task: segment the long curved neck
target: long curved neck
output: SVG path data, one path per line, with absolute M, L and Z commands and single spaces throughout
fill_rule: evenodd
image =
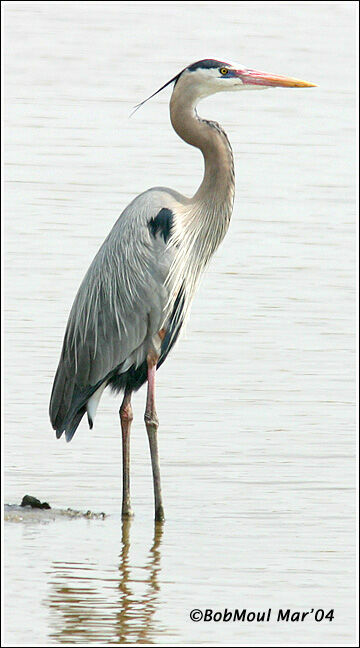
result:
M 179 136 L 186 142 L 200 149 L 204 157 L 205 169 L 202 183 L 192 199 L 177 211 L 171 240 L 174 251 L 174 258 L 166 281 L 171 287 L 167 313 L 182 322 L 186 317 L 199 280 L 208 262 L 224 237 L 228 228 L 233 205 L 234 191 L 234 172 L 232 151 L 225 133 L 218 124 L 200 119 L 196 112 L 196 103 L 199 98 L 196 88 L 187 86 L 180 79 L 173 92 L 170 103 L 170 114 L 172 125 Z M 176 300 L 179 295 L 182 295 L 180 311 Z
M 200 149 L 203 155 L 205 167 L 203 180 L 198 190 L 192 198 L 192 202 L 214 212 L 221 213 L 226 220 L 230 218 L 233 204 L 235 180 L 232 150 L 226 134 L 217 123 L 203 120 L 196 113 L 196 103 L 199 98 L 195 97 L 191 89 L 183 88 L 181 91 L 175 86 L 170 103 L 170 112 L 171 122 L 176 133 L 187 143 Z

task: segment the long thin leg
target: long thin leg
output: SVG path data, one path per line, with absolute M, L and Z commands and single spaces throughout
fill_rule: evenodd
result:
M 123 485 L 122 508 L 122 518 L 128 518 L 133 516 L 130 500 L 130 435 L 131 423 L 133 419 L 133 413 L 131 405 L 131 391 L 125 391 L 124 397 L 119 411 L 122 431 L 122 451 L 123 473 Z
M 162 502 L 160 478 L 160 471 L 157 440 L 157 433 L 159 423 L 155 407 L 155 386 L 156 362 L 148 356 L 148 384 L 146 408 L 144 418 L 149 441 L 152 466 L 155 504 L 155 521 L 161 521 L 165 520 Z

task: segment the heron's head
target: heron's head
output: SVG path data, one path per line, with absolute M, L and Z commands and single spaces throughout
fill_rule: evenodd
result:
M 262 72 L 239 65 L 233 65 L 226 62 L 213 59 L 204 59 L 191 64 L 170 80 L 149 97 L 135 107 L 135 110 L 174 81 L 174 94 L 189 94 L 195 103 L 205 97 L 223 91 L 234 91 L 250 89 L 263 89 L 269 87 L 315 87 L 315 84 L 289 77 Z
M 174 82 L 183 88 L 191 88 L 198 95 L 199 99 L 218 92 L 227 91 L 234 91 L 252 89 L 259 89 L 269 87 L 313 87 L 315 84 L 310 83 L 289 77 L 271 74 L 251 69 L 241 65 L 233 65 L 226 62 L 213 59 L 204 59 L 190 65 L 181 72 Z

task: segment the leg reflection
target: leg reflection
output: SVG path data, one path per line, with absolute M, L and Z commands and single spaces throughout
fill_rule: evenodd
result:
M 164 632 L 164 628 L 155 627 L 153 618 L 157 608 L 157 596 L 160 589 L 159 576 L 161 570 L 160 561 L 160 547 L 164 524 L 159 522 L 155 522 L 153 543 L 149 551 L 148 558 L 143 567 L 133 567 L 129 564 L 130 532 L 131 520 L 123 520 L 122 529 L 122 550 L 120 556 L 119 573 L 120 571 L 119 588 L 121 595 L 120 601 L 121 609 L 118 615 L 118 637 L 120 642 L 127 641 L 145 643 L 152 642 L 159 631 Z
M 60 643 L 78 642 L 89 643 L 155 643 L 166 630 L 154 617 L 159 605 L 161 545 L 163 525 L 156 522 L 152 544 L 145 559 L 138 558 L 142 553 L 142 542 L 137 540 L 132 544 L 130 538 L 131 518 L 122 521 L 122 538 L 121 551 L 116 562 L 106 556 L 91 562 L 89 555 L 86 562 L 83 558 L 84 554 L 80 544 L 78 553 L 73 547 L 73 562 L 52 562 L 49 580 L 50 590 L 46 603 L 50 610 L 51 637 Z

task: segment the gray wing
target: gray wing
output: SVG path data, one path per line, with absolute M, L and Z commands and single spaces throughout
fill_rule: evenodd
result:
M 172 218 L 177 205 L 185 200 L 178 194 L 167 189 L 155 188 L 140 195 L 124 210 L 95 257 L 81 284 L 70 313 L 59 364 L 54 381 L 50 404 L 50 420 L 59 437 L 65 429 L 67 440 L 72 437 L 86 409 L 86 402 L 115 369 L 120 374 L 132 366 L 137 367 L 145 360 L 148 343 L 161 327 L 165 306 L 169 296 L 164 284 L 171 264 L 173 252 L 167 244 L 170 232 Z

